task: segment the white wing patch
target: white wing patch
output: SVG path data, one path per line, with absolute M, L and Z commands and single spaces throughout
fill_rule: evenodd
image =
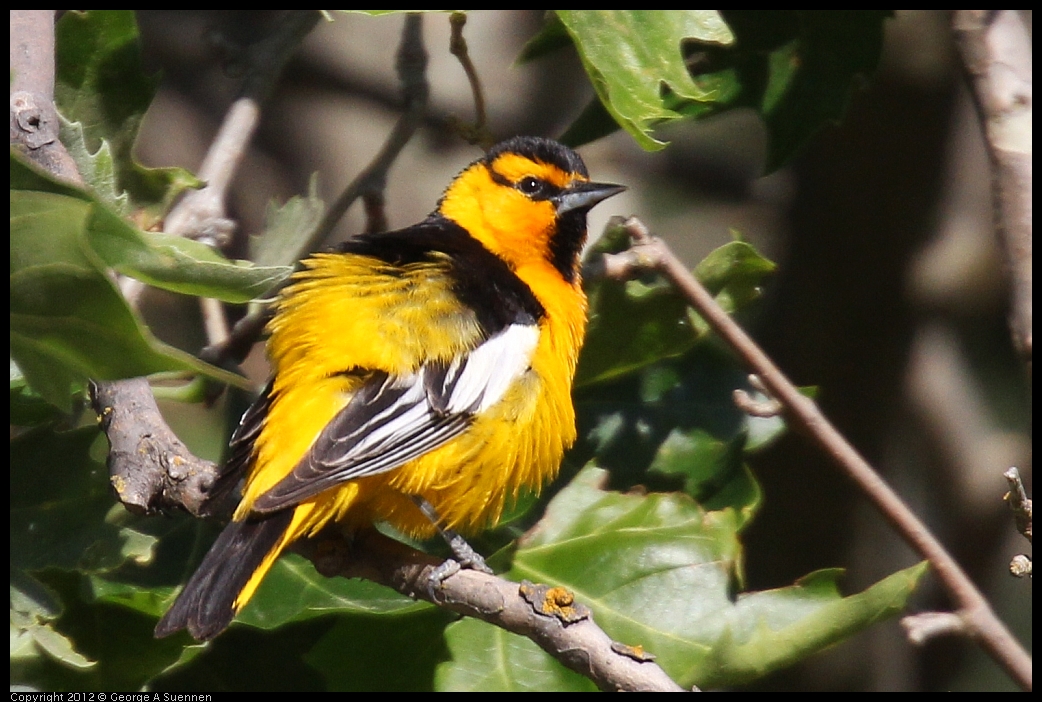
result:
M 446 411 L 453 413 L 463 413 L 480 414 L 501 400 L 512 383 L 528 369 L 531 356 L 538 341 L 539 331 L 537 326 L 515 324 L 509 326 L 482 344 L 467 356 L 453 361 L 448 368 L 444 384 L 447 395 Z M 419 372 L 423 373 L 429 369 L 425 368 Z
M 527 372 L 539 337 L 539 328 L 534 325 L 513 324 L 491 337 L 466 356 L 455 359 L 450 363 L 428 363 L 409 375 L 397 376 L 377 373 L 357 391 L 349 403 L 330 421 L 292 472 L 253 504 L 256 512 L 268 512 L 286 508 L 345 481 L 390 471 L 444 444 L 463 433 L 475 417 L 501 401 L 513 383 Z

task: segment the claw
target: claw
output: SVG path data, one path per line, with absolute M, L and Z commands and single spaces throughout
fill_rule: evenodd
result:
M 454 575 L 462 569 L 461 563 L 453 559 L 447 559 L 429 573 L 426 584 L 427 593 L 432 601 L 439 602 L 438 592 L 445 580 Z
M 459 566 L 492 575 L 493 571 L 486 563 L 482 556 L 476 551 L 469 544 L 465 539 L 455 532 L 450 530 L 445 530 L 443 534 L 454 555 Z

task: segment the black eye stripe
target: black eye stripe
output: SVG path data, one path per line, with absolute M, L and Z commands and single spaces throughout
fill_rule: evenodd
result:
M 493 168 L 489 167 L 488 169 L 491 179 L 497 184 L 509 187 L 513 187 L 513 183 L 511 183 L 508 179 Z
M 497 184 L 513 188 L 534 200 L 546 200 L 560 193 L 563 189 L 550 182 L 533 175 L 525 175 L 516 182 L 512 182 L 506 177 L 493 168 L 488 168 L 491 179 Z

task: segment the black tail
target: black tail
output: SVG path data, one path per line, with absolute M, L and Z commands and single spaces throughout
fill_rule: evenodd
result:
M 158 623 L 155 629 L 155 636 L 160 639 L 186 627 L 195 640 L 211 640 L 229 625 L 235 614 L 234 602 L 253 574 L 287 529 L 293 516 L 293 509 L 288 509 L 258 520 L 232 521 L 222 532 L 171 608 Z

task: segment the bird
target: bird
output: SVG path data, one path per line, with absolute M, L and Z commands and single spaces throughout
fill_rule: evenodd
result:
M 625 186 L 592 182 L 579 154 L 554 140 L 537 137 L 515 137 L 496 145 L 454 177 L 428 218 L 404 229 L 359 235 L 326 252 L 311 254 L 278 296 L 267 330 L 271 379 L 230 437 L 229 456 L 211 495 L 241 488 L 241 497 L 231 519 L 154 631 L 160 638 L 185 628 L 196 640 L 210 640 L 222 632 L 249 601 L 274 562 L 289 545 L 335 523 L 350 533 L 383 522 L 412 538 L 425 539 L 442 532 L 462 561 L 469 556 L 460 534 L 474 534 L 495 524 L 506 504 L 524 490 L 537 491 L 556 476 L 564 453 L 577 438 L 571 387 L 585 332 L 587 301 L 581 286 L 580 257 L 587 234 L 587 214 L 594 205 L 625 190 Z

